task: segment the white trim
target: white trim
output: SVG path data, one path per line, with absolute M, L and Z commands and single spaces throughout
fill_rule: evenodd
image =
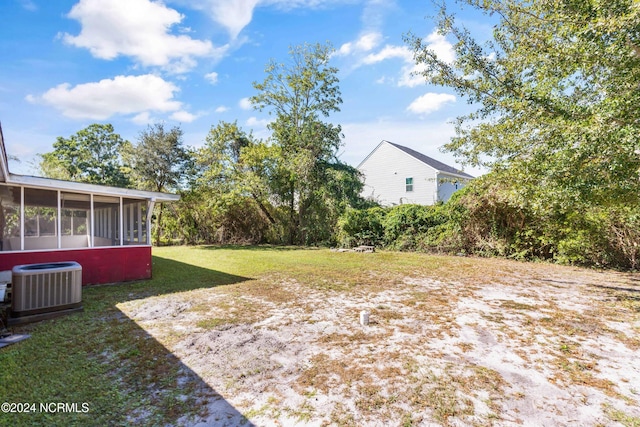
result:
M 56 220 L 58 230 L 57 231 L 57 248 L 62 248 L 62 243 L 61 210 L 61 191 L 57 189 L 57 222 Z
M 386 140 L 382 140 L 365 158 L 365 159 L 360 162 L 360 164 L 355 168 L 359 170 L 362 165 L 372 156 L 374 152 L 378 150 L 378 149 L 383 143 L 387 142 Z
M 142 240 L 142 204 L 138 201 L 136 212 L 137 210 L 137 225 L 138 223 L 137 232 L 137 242 L 141 242 Z
M 89 248 L 93 248 L 95 244 L 94 239 L 95 241 L 95 216 L 94 199 L 94 195 L 90 193 L 90 212 L 89 214 L 91 223 L 90 224 Z
M 21 196 L 20 219 L 20 250 L 23 251 L 25 247 L 25 199 L 25 191 L 24 187 L 20 187 L 21 191 Z
M 118 246 L 124 246 L 124 212 L 123 201 L 123 197 L 119 197 L 119 225 L 118 223 L 119 229 L 119 236 L 120 245 Z
M 111 196 L 118 197 L 139 198 L 149 199 L 153 198 L 159 201 L 168 202 L 180 200 L 180 196 L 175 194 L 147 191 L 130 189 L 100 185 L 58 180 L 31 176 L 19 175 L 9 173 L 5 181 L 9 185 L 19 185 L 36 188 L 63 190 L 79 193 Z
M 135 245 L 113 246 L 101 246 L 90 248 L 92 247 L 67 248 L 39 249 L 23 250 L 18 250 L 4 251 L 0 252 L 0 254 L 19 253 L 49 252 L 71 251 L 82 250 L 112 249 L 124 248 L 143 247 L 152 247 L 152 245 L 145 245 L 141 244 L 139 245 Z

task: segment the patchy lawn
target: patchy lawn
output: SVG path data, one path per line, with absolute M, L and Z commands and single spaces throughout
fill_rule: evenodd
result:
M 0 400 L 11 402 L 88 402 L 89 413 L 0 414 L 0 424 L 21 425 L 124 425 L 374 425 L 539 425 L 640 426 L 640 280 L 639 275 L 498 260 L 383 252 L 367 254 L 281 248 L 154 248 L 154 279 L 146 282 L 84 289 L 85 313 L 18 328 L 34 335 L 28 340 L 0 350 Z M 358 323 L 360 310 L 369 310 L 371 323 L 364 327 Z

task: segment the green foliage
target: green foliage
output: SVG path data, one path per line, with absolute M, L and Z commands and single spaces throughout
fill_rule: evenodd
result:
M 180 202 L 167 205 L 171 215 L 167 216 L 166 231 L 167 236 L 175 239 L 178 243 L 189 244 L 209 244 L 213 243 L 222 244 L 258 244 L 267 241 L 270 233 L 270 223 L 262 214 L 255 201 L 249 197 L 241 197 L 233 193 L 225 195 L 218 194 L 213 196 L 201 189 L 197 191 L 182 192 Z
M 639 102 L 640 58 L 640 9 L 636 0 L 578 1 L 459 0 L 463 4 L 477 9 L 495 21 L 492 39 L 481 44 L 442 4 L 437 22 L 438 31 L 454 40 L 455 61 L 445 62 L 418 37 L 410 34 L 407 39 L 428 83 L 449 87 L 479 109 L 456 120 L 456 135 L 446 147 L 470 164 L 488 166 L 492 171 L 448 202 L 448 231 L 442 234 L 444 239 L 469 252 L 526 259 L 552 259 L 556 262 L 634 268 L 638 265 L 637 228 L 640 211 L 640 147 L 637 136 L 640 132 Z
M 258 140 L 238 126 L 237 122 L 221 122 L 211 128 L 204 145 L 196 154 L 196 162 L 199 173 L 190 192 L 182 197 L 188 202 L 178 204 L 172 233 L 183 236 L 184 241 L 206 243 L 219 242 L 317 244 L 334 243 L 337 219 L 347 207 L 362 204 L 359 194 L 362 187 L 359 171 L 337 160 L 336 155 L 342 139 L 340 127 L 323 121 L 331 112 L 339 111 L 340 96 L 336 69 L 329 66 L 331 48 L 319 45 L 305 45 L 290 49 L 290 62 L 286 64 L 272 62 L 267 65 L 265 82 L 253 84 L 259 93 L 251 99 L 257 109 L 265 109 L 275 116 L 269 127 L 273 134 L 268 141 Z
M 637 106 L 640 100 L 637 83 L 640 79 L 640 10 L 633 0 L 599 0 L 584 2 L 563 0 L 550 2 L 538 0 L 524 3 L 513 0 L 496 0 L 484 1 L 466 0 L 461 2 L 499 19 L 494 28 L 493 39 L 484 45 L 476 41 L 443 6 L 437 23 L 439 31 L 455 39 L 456 60 L 452 63 L 444 62 L 417 37 L 409 36 L 408 41 L 414 49 L 416 61 L 425 67 L 423 74 L 428 82 L 449 87 L 479 107 L 477 111 L 457 119 L 457 135 L 446 147 L 473 164 L 484 164 L 509 173 L 514 189 L 529 192 L 541 198 L 590 201 L 601 204 L 624 202 L 638 204 L 640 192 L 638 143 L 637 136 L 640 130 Z
M 397 249 L 415 249 L 417 245 L 417 237 L 427 232 L 428 230 L 445 222 L 441 205 L 428 206 L 418 205 L 399 205 L 389 209 L 385 217 L 383 222 L 385 242 L 392 248 Z
M 366 209 L 360 209 L 348 208 L 340 217 L 338 221 L 338 240 L 343 247 L 352 247 L 362 245 L 371 245 L 378 246 L 384 244 L 384 228 L 383 223 L 386 213 L 385 209 L 378 207 L 373 207 Z
M 266 68 L 266 79 L 261 83 L 254 83 L 254 87 L 259 93 L 250 99 L 258 110 L 268 110 L 275 118 L 268 126 L 272 133 L 270 144 L 273 148 L 268 184 L 270 195 L 286 224 L 280 224 L 288 243 L 307 244 L 332 240 L 337 218 L 346 207 L 359 202 L 359 193 L 362 187 L 357 170 L 337 160 L 337 151 L 342 144 L 341 126 L 322 121 L 332 113 L 339 111 L 339 106 L 342 102 L 338 85 L 337 69 L 329 65 L 332 48 L 328 46 L 304 45 L 291 48 L 289 63 L 270 62 Z
M 383 246 L 390 249 L 423 251 L 442 246 L 444 239 L 443 234 L 447 232 L 446 224 L 449 218 L 443 204 L 434 206 L 412 205 L 401 205 L 388 208 L 376 207 L 365 209 L 349 209 L 342 214 L 338 222 L 338 239 L 341 244 L 348 247 L 363 245 Z
M 164 123 L 156 123 L 140 133 L 136 145 L 127 144 L 124 150 L 124 157 L 130 166 L 132 178 L 139 189 L 161 192 L 174 191 L 191 178 L 193 167 L 193 157 L 191 151 L 183 146 L 182 130 L 177 126 L 165 131 Z M 156 238 L 156 246 L 162 242 L 166 221 L 172 221 L 163 215 L 165 208 L 164 203 L 159 203 L 155 208 L 155 226 L 153 231 Z
M 58 137 L 52 152 L 41 154 L 40 168 L 43 175 L 48 177 L 73 181 L 122 187 L 129 187 L 131 183 L 127 172 L 128 168 L 122 161 L 122 151 L 129 143 L 116 134 L 111 124 L 93 124 L 68 138 Z
M 192 154 L 189 149 L 184 147 L 182 138 L 183 132 L 177 125 L 167 131 L 163 123 L 156 123 L 140 133 L 136 145 L 129 144 L 124 151 L 124 156 L 131 169 L 131 175 L 139 189 L 161 192 L 178 190 L 188 179 L 192 168 Z
M 522 199 L 508 196 L 509 183 L 502 183 L 493 173 L 472 182 L 468 187 L 456 193 L 445 206 L 448 219 L 447 225 L 451 230 L 447 237 L 450 244 L 465 252 L 488 256 L 505 256 L 518 259 L 535 259 L 550 260 L 560 263 L 636 269 L 640 258 L 640 217 L 634 207 L 602 206 L 588 204 L 567 206 L 561 203 L 542 205 L 538 203 L 527 203 Z
M 523 260 L 546 260 L 564 264 L 595 266 L 607 268 L 637 269 L 640 265 L 640 215 L 631 207 L 607 207 L 584 205 L 576 209 L 566 209 L 558 205 L 551 209 L 542 210 L 539 206 L 516 204 L 512 198 L 506 197 L 508 184 L 501 185 L 496 177 L 490 174 L 473 181 L 465 188 L 455 193 L 447 203 L 433 206 L 403 205 L 388 208 L 348 209 L 340 218 L 338 225 L 338 239 L 343 246 L 350 247 L 365 244 L 400 250 L 475 254 L 481 256 L 500 256 Z

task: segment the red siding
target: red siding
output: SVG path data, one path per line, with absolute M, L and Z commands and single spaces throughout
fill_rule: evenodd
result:
M 115 247 L 69 250 L 0 253 L 0 270 L 11 270 L 15 265 L 67 261 L 77 261 L 82 267 L 83 285 L 121 282 L 151 278 L 152 271 L 151 266 L 151 246 L 141 246 L 125 247 Z

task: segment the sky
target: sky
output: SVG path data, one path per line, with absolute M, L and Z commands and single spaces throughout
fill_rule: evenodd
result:
M 332 114 L 327 120 L 342 126 L 344 137 L 338 159 L 356 167 L 383 139 L 404 145 L 476 176 L 486 171 L 461 165 L 453 155 L 439 150 L 455 134 L 452 119 L 469 111 L 470 106 L 449 89 L 425 84 L 424 78 L 411 73 L 417 70 L 411 50 L 402 38 L 410 32 L 421 38 L 446 61 L 454 59 L 451 41 L 436 33 L 432 16 L 437 13 L 430 1 L 404 0 L 0 0 L 0 54 L 0 121 L 13 173 L 37 175 L 38 154 L 52 151 L 57 137 L 68 137 L 94 123 L 112 123 L 117 134 L 134 143 L 147 126 L 160 122 L 183 129 L 185 145 L 201 148 L 210 129 L 221 121 L 236 122 L 259 138 L 268 138 L 269 113 L 254 110 L 247 99 L 257 93 L 252 84 L 265 80 L 265 67 L 269 61 L 287 62 L 289 47 L 307 43 L 330 43 L 335 49 L 330 64 L 338 68 L 339 84 L 343 101 L 340 112 Z M 478 34 L 489 33 L 492 27 L 476 16 L 451 6 L 465 25 Z

